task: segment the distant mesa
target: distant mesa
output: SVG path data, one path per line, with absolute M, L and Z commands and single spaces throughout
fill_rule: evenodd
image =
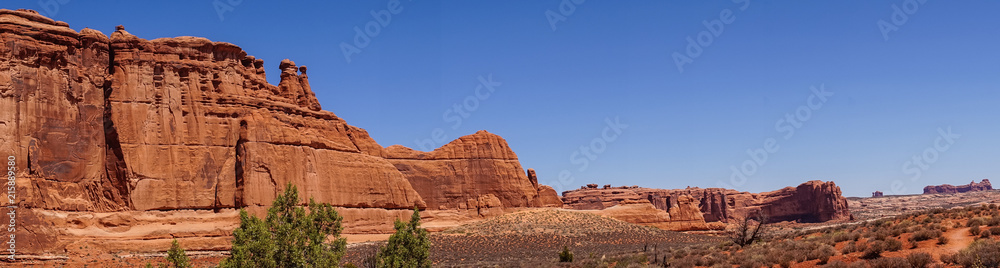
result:
M 872 197 L 882 197 L 884 196 L 883 192 L 879 191 L 876 191 L 872 193 Z
M 943 194 L 960 193 L 980 191 L 987 191 L 993 189 L 991 184 L 988 179 L 983 179 L 981 182 L 977 183 L 973 181 L 970 184 L 954 186 L 949 184 L 938 185 L 934 186 L 926 186 L 923 191 L 924 194 Z
M 851 220 L 846 199 L 835 182 L 810 181 L 795 187 L 788 187 L 775 191 L 754 194 L 721 188 L 709 188 L 705 189 L 694 187 L 673 190 L 645 188 L 634 186 L 606 187 L 598 190 L 596 184 L 590 184 L 577 190 L 563 192 L 564 209 L 612 211 L 608 215 L 625 221 L 673 230 L 701 230 L 711 228 L 715 222 L 722 224 L 753 211 L 761 210 L 767 213 L 772 221 L 822 222 L 834 220 Z M 663 219 L 660 223 L 642 222 L 622 211 L 624 206 L 647 212 L 647 215 L 667 214 L 655 217 Z M 657 210 L 649 210 L 650 206 Z

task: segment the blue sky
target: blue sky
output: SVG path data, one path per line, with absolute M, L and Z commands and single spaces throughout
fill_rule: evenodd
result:
M 998 28 L 1000 3 L 989 1 L 750 1 L 581 1 L 402 1 L 389 12 L 390 1 L 290 1 L 279 4 L 262 1 L 112 1 L 108 4 L 71 0 L 4 1 L 3 9 L 30 8 L 70 24 L 76 31 L 88 26 L 109 34 L 121 23 L 131 33 L 147 39 L 190 35 L 233 43 L 265 61 L 270 82 L 277 83 L 277 64 L 285 57 L 309 68 L 310 82 L 324 108 L 365 129 L 383 146 L 400 144 L 420 149 L 419 140 L 431 139 L 435 130 L 449 140 L 484 129 L 505 137 L 526 168 L 536 168 L 541 182 L 565 191 L 589 183 L 669 188 L 726 186 L 748 191 L 768 191 L 814 179 L 836 181 L 847 196 L 866 196 L 876 189 L 888 193 L 919 193 L 925 184 L 959 184 L 1000 175 L 1000 127 L 997 123 L 1000 112 L 1000 57 Z M 379 31 L 347 61 L 341 44 L 355 45 L 355 27 L 363 30 L 372 21 Z M 689 37 L 697 43 L 701 34 L 700 53 L 687 54 Z M 674 52 L 692 59 L 679 70 Z M 372 12 L 392 15 L 382 27 Z M 826 90 L 822 103 L 812 89 Z M 609 120 L 622 126 L 606 131 Z M 801 122 L 795 127 L 785 116 Z

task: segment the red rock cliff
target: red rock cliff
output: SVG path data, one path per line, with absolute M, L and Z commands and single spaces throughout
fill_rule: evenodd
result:
M 348 230 L 380 231 L 391 230 L 391 221 L 412 207 L 470 209 L 482 216 L 503 213 L 503 208 L 562 205 L 551 188 L 531 181 L 502 137 L 483 132 L 464 137 L 429 153 L 409 153 L 397 148 L 382 148 L 363 129 L 351 126 L 331 112 L 322 110 L 310 87 L 306 68 L 286 59 L 279 64 L 281 82 L 274 86 L 265 81 L 264 63 L 234 45 L 195 37 L 184 37 L 144 40 L 119 27 L 110 37 L 91 29 L 76 32 L 66 25 L 25 10 L 0 10 L 0 116 L 0 150 L 16 156 L 21 228 L 18 248 L 26 253 L 64 253 L 69 250 L 94 246 L 110 250 L 136 251 L 163 250 L 173 236 L 187 240 L 194 249 L 219 250 L 228 247 L 228 236 L 237 222 L 235 208 L 249 208 L 259 214 L 289 182 L 297 186 L 303 196 L 340 207 Z

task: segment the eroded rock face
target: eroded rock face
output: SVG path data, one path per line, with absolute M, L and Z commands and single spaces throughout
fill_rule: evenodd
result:
M 444 217 L 482 217 L 503 214 L 507 208 L 563 205 L 550 186 L 539 185 L 533 172 L 523 170 L 514 154 L 501 137 L 484 132 L 463 137 L 430 153 L 413 153 L 380 146 L 362 129 L 349 125 L 330 111 L 323 111 L 309 84 L 306 68 L 286 59 L 279 64 L 281 82 L 274 86 L 266 82 L 263 60 L 254 58 L 235 45 L 194 37 L 183 37 L 146 40 L 132 35 L 120 26 L 110 37 L 94 30 L 73 31 L 66 23 L 53 21 L 28 10 L 0 10 L 0 108 L 0 150 L 16 156 L 20 214 L 26 227 L 18 231 L 19 242 L 19 253 L 65 253 L 67 248 L 88 243 L 123 250 L 164 250 L 174 235 L 193 242 L 195 249 L 224 250 L 240 207 L 260 216 L 288 182 L 298 187 L 301 196 L 342 208 L 347 232 L 391 232 L 393 218 L 407 217 L 414 206 L 424 209 L 457 209 L 461 212 L 427 213 Z M 431 183 L 444 190 L 433 190 Z
M 981 182 L 977 183 L 973 181 L 966 185 L 961 185 L 955 186 L 947 184 L 942 185 L 930 186 L 926 186 L 923 191 L 924 194 L 940 194 L 961 193 L 979 191 L 985 191 L 993 189 L 991 184 L 988 179 L 983 179 Z
M 602 209 L 626 202 L 636 202 L 636 200 L 647 200 L 657 209 L 670 212 L 671 220 L 702 218 L 704 222 L 724 222 L 755 210 L 764 210 L 772 221 L 785 221 L 818 222 L 850 219 L 847 203 L 840 190 L 833 182 L 810 181 L 795 187 L 788 187 L 775 191 L 755 194 L 728 189 L 716 188 L 703 189 L 690 187 L 686 189 L 666 190 L 635 187 L 607 187 L 600 189 L 588 187 L 563 193 L 564 207 L 572 209 Z

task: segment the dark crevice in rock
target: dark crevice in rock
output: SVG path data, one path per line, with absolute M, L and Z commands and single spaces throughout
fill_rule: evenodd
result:
M 244 143 L 247 141 L 248 130 L 247 121 L 241 121 L 240 124 L 239 136 L 236 144 L 235 155 L 236 159 L 235 168 L 235 175 L 236 173 L 235 184 L 236 190 L 234 196 L 234 203 L 235 207 L 245 207 L 244 192 L 245 175 L 244 170 L 244 163 L 247 159 Z
M 114 74 L 114 67 L 115 51 L 109 47 L 108 79 L 105 79 L 103 86 L 104 96 L 104 112 L 103 117 L 106 152 L 105 173 L 106 171 L 106 177 L 114 187 L 117 192 L 111 195 L 118 195 L 121 199 L 121 206 L 129 209 L 133 208 L 130 195 L 128 169 L 125 160 L 118 132 L 112 117 L 113 113 L 110 97 L 114 91 L 110 74 Z

